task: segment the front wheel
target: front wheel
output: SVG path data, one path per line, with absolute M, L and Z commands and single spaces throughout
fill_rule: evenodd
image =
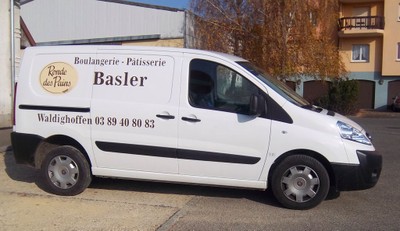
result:
M 59 195 L 70 196 L 76 195 L 84 191 L 89 185 L 92 178 L 89 163 L 82 153 L 77 149 L 71 146 L 60 146 L 50 151 L 46 156 L 41 165 L 41 174 L 43 181 L 43 187 L 47 192 Z
M 329 176 L 324 166 L 317 160 L 309 156 L 303 155 L 294 155 L 286 158 L 277 166 L 272 174 L 271 185 L 273 193 L 277 200 L 285 207 L 292 209 L 298 209 L 303 210 L 313 208 L 322 202 L 326 197 L 329 191 L 330 183 Z

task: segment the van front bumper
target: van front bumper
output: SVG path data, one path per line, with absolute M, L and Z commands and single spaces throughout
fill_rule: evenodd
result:
M 361 190 L 370 188 L 375 186 L 379 179 L 382 167 L 382 156 L 378 152 L 374 151 L 364 151 L 358 150 L 357 154 L 360 164 L 358 165 L 348 165 L 332 163 L 332 167 L 334 172 L 336 183 L 336 189 L 340 191 Z

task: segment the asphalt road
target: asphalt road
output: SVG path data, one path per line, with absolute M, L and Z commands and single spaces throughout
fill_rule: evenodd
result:
M 380 180 L 374 188 L 364 191 L 342 192 L 339 197 L 327 200 L 317 207 L 306 211 L 295 211 L 282 208 L 268 192 L 218 188 L 108 179 L 96 179 L 86 191 L 76 197 L 62 197 L 49 194 L 42 191 L 36 182 L 37 172 L 30 168 L 15 164 L 11 151 L 0 153 L 0 230 L 400 230 L 400 118 L 354 118 L 358 122 L 372 134 L 375 146 L 383 155 L 384 165 Z

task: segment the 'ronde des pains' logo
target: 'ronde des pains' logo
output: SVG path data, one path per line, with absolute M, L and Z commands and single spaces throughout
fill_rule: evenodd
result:
M 40 83 L 42 87 L 46 90 L 51 93 L 58 94 L 65 93 L 69 91 L 76 85 L 78 77 L 77 78 L 77 73 L 74 68 L 70 65 L 66 63 L 62 62 L 55 62 L 51 63 L 44 67 L 40 74 Z

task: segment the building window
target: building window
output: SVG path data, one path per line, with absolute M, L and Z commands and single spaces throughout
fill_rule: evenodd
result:
M 310 22 L 314 27 L 317 26 L 317 11 L 311 11 L 310 10 L 309 15 Z
M 400 22 L 400 4 L 399 2 L 398 9 L 398 16 L 397 21 Z
M 369 45 L 364 44 L 360 44 L 358 45 L 353 45 L 352 50 L 352 61 L 355 62 L 368 62 L 369 60 Z
M 397 53 L 396 60 L 399 61 L 400 61 L 400 41 L 397 45 Z

